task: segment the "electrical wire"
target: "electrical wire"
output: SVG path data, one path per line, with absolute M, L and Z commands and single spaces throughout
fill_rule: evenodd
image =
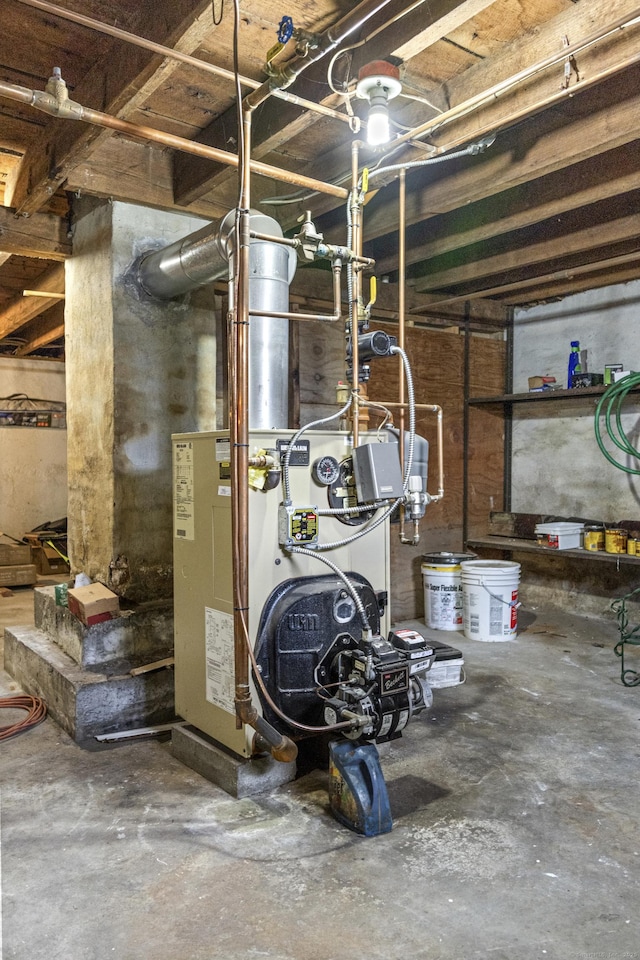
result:
M 7 740 L 41 723 L 46 718 L 47 710 L 45 701 L 37 697 L 25 694 L 0 698 L 0 708 L 26 711 L 27 716 L 20 721 L 0 727 L 0 741 Z
M 601 429 L 601 418 L 604 414 L 606 434 L 615 446 L 624 454 L 636 461 L 640 461 L 640 450 L 635 447 L 625 432 L 622 425 L 622 409 L 628 394 L 640 386 L 640 374 L 630 374 L 611 385 L 604 393 L 597 404 L 594 421 L 595 437 L 601 452 L 610 463 L 627 474 L 640 475 L 640 470 L 621 463 L 606 449 Z
M 337 549 L 361 538 L 375 529 L 394 513 L 401 504 L 407 490 L 413 464 L 415 433 L 415 400 L 414 383 L 409 361 L 406 353 L 401 347 L 396 346 L 391 348 L 391 353 L 401 355 L 407 386 L 407 394 L 409 410 L 409 439 L 403 485 L 403 495 L 394 500 L 388 508 L 379 516 L 368 523 L 352 535 L 341 540 L 328 543 L 317 544 L 313 552 Z
M 340 410 L 335 413 L 328 416 L 309 423 L 300 428 L 294 435 L 288 444 L 283 463 L 283 490 L 284 496 L 283 500 L 286 505 L 291 504 L 290 480 L 289 474 L 290 460 L 293 449 L 300 438 L 306 431 L 337 419 L 348 411 L 351 405 L 351 398 Z
M 485 151 L 495 140 L 495 135 L 476 142 L 461 150 L 446 154 L 441 154 L 434 157 L 430 157 L 420 160 L 389 165 L 379 167 L 375 167 L 369 170 L 369 181 L 378 176 L 384 173 L 394 172 L 397 170 L 408 170 L 459 158 L 471 155 L 476 155 Z
M 438 163 L 484 152 L 495 140 L 495 136 L 491 135 L 470 145 L 466 148 L 452 153 L 446 153 L 416 161 L 398 163 L 379 166 L 383 161 L 388 159 L 396 152 L 403 147 L 404 143 L 400 144 L 395 148 L 391 148 L 376 164 L 369 168 L 369 181 L 379 175 L 404 169 L 409 170 L 431 164 Z M 261 199 L 259 203 L 271 206 L 283 206 L 289 204 L 305 202 L 318 194 L 318 191 L 311 192 L 300 191 L 296 193 L 279 197 L 275 196 Z M 348 174 L 331 182 L 338 187 L 348 180 Z M 396 123 L 397 126 L 403 126 Z

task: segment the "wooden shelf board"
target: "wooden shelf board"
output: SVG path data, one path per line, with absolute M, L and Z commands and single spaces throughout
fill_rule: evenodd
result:
M 578 400 L 592 398 L 599 398 L 608 387 L 602 386 L 591 387 L 533 392 L 509 394 L 487 397 L 473 397 L 468 400 L 469 405 L 493 404 L 530 403 L 545 402 L 561 400 Z
M 633 564 L 640 564 L 640 557 L 626 554 L 612 554 L 601 551 L 588 551 L 582 548 L 559 550 L 538 545 L 535 541 L 531 540 L 497 536 L 489 536 L 478 538 L 471 538 L 467 540 L 467 547 L 473 547 L 493 549 L 503 551 L 528 552 L 553 556 L 561 556 L 567 558 L 593 561 L 618 562 Z

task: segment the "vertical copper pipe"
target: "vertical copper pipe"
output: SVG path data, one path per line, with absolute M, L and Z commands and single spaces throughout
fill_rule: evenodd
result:
M 398 344 L 401 349 L 405 350 L 405 286 L 406 264 L 406 170 L 402 167 L 399 178 L 399 276 L 398 281 L 399 285 L 398 298 Z M 399 358 L 399 402 L 402 406 L 400 408 L 400 440 L 401 462 L 404 466 L 404 412 L 405 392 L 403 358 Z
M 350 305 L 350 312 L 352 367 L 352 388 L 353 392 L 352 407 L 352 420 L 353 444 L 354 450 L 359 444 L 359 364 L 358 323 L 360 307 L 362 300 L 362 275 L 359 263 L 354 263 L 353 268 L 352 301 Z M 350 197 L 352 225 L 352 248 L 357 256 L 362 256 L 361 208 L 358 199 L 358 191 L 359 141 L 355 140 L 352 145 L 351 195 Z
M 398 316 L 398 344 L 401 349 L 405 350 L 405 285 L 406 263 L 406 170 L 401 168 L 399 178 L 399 239 Z M 405 390 L 403 358 L 399 357 L 399 382 L 398 395 L 400 407 L 399 420 L 399 451 L 402 474 L 404 478 L 405 452 Z M 401 505 L 399 534 L 401 542 L 405 542 L 405 507 Z
M 248 377 L 250 242 L 250 165 L 248 161 L 251 149 L 251 109 L 243 109 L 243 147 L 241 168 L 242 174 L 239 204 L 239 235 L 236 239 L 236 257 L 237 297 L 231 349 L 234 359 L 234 381 L 231 385 L 230 435 L 232 464 L 232 536 L 233 548 L 234 644 L 236 726 L 241 729 L 243 719 L 247 719 L 245 708 L 250 704 L 249 667 L 245 639 L 248 615 L 248 440 Z

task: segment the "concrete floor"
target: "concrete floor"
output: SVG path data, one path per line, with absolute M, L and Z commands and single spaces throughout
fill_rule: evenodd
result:
M 171 757 L 168 744 L 152 741 L 86 750 L 78 747 L 51 721 L 0 746 L 2 932 L 5 958 L 15 960 L 256 960 L 396 960 L 510 960 L 588 958 L 640 958 L 640 803 L 638 787 L 640 688 L 623 688 L 613 651 L 615 624 L 539 609 L 525 612 L 516 642 L 492 644 L 468 641 L 458 634 L 439 635 L 463 649 L 469 678 L 464 686 L 436 692 L 433 711 L 414 722 L 383 760 L 395 821 L 393 833 L 366 840 L 340 827 L 328 813 L 325 775 L 316 772 L 262 799 L 235 801 Z M 30 590 L 23 589 L 11 600 L 0 600 L 0 624 L 30 623 Z M 11 679 L 0 670 L 0 695 L 11 691 Z

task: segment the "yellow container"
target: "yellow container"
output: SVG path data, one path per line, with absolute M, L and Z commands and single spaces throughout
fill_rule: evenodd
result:
M 636 538 L 629 537 L 627 541 L 627 554 L 633 556 L 640 555 L 640 540 Z
M 590 527 L 586 527 L 584 533 L 584 549 L 590 551 L 601 551 L 605 550 L 605 531 L 603 527 L 592 526 Z
M 627 531 L 617 528 L 610 528 L 605 530 L 605 552 L 615 554 L 622 554 L 627 552 L 627 546 L 628 536 Z

